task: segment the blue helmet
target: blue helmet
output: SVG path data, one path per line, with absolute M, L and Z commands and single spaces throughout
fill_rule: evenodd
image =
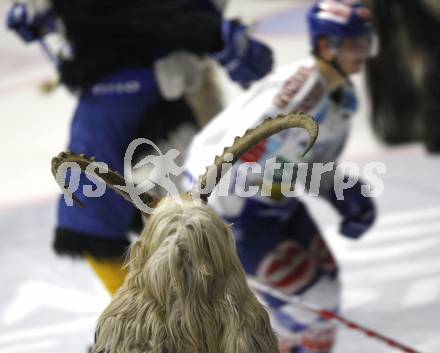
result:
M 307 18 L 308 19 L 309 31 L 313 47 L 315 47 L 320 36 L 330 37 L 334 39 L 342 39 L 348 37 L 372 36 L 372 26 L 371 19 L 372 15 L 370 9 L 365 5 L 348 0 L 318 0 L 309 10 Z

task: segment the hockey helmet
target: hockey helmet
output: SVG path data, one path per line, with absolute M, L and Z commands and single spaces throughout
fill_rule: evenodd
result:
M 338 40 L 349 37 L 371 37 L 373 32 L 372 29 L 372 15 L 370 9 L 365 5 L 355 1 L 345 0 L 319 0 L 309 9 L 307 17 L 312 46 L 315 47 L 319 37 L 323 36 L 328 37 L 333 40 Z

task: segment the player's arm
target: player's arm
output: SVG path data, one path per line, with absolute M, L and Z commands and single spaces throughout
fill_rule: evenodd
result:
M 249 126 L 256 126 L 268 117 L 275 117 L 280 114 L 285 114 L 301 112 L 313 115 L 314 109 L 321 99 L 324 92 L 322 86 L 313 70 L 306 65 L 288 65 L 281 68 L 266 79 L 254 89 L 255 94 L 249 93 L 250 97 L 246 105 L 240 115 L 246 118 L 257 117 L 259 120 L 253 120 Z M 303 129 L 296 129 L 275 135 L 270 138 L 270 148 L 261 148 L 269 142 L 265 140 L 244 156 L 244 160 L 249 161 L 258 161 L 263 166 L 267 159 L 276 158 L 288 162 L 296 162 L 300 159 L 309 141 L 309 136 Z M 313 156 L 315 147 L 312 147 L 312 149 L 307 155 L 307 161 Z
M 332 171 L 324 173 L 321 179 L 319 192 L 319 196 L 329 201 L 338 212 L 342 218 L 339 229 L 341 234 L 352 239 L 356 239 L 363 235 L 374 223 L 376 216 L 376 207 L 371 197 L 363 192 L 363 186 L 366 185 L 364 181 L 356 176 L 351 176 L 341 173 L 337 168 L 337 164 Z
M 333 163 L 334 168 L 321 174 L 319 184 L 318 195 L 329 201 L 342 217 L 340 232 L 344 235 L 351 238 L 357 238 L 370 228 L 374 221 L 376 212 L 374 204 L 371 199 L 362 195 L 362 181 L 358 180 L 350 187 L 343 190 L 343 198 L 335 191 L 344 187 L 345 177 L 336 173 L 337 163 Z M 277 156 L 277 162 L 283 161 L 288 162 L 297 162 L 292 171 L 292 186 L 302 183 L 307 192 L 316 192 L 316 185 L 311 185 L 312 179 L 313 163 L 324 163 L 329 161 L 322 158 L 322 153 L 318 150 L 320 146 L 315 145 L 303 160 L 298 158 L 307 144 L 308 136 L 302 131 L 298 131 L 293 134 L 285 135 L 284 139 L 279 137 L 278 144 L 271 143 L 278 146 L 277 150 L 267 153 L 267 144 L 262 143 L 251 151 L 244 157 L 248 161 L 258 160 L 260 164 L 264 165 L 267 158 Z M 282 87 L 274 98 L 273 105 L 264 115 L 270 115 L 276 113 L 284 113 L 292 111 L 302 111 L 313 115 L 316 111 L 325 92 L 317 76 L 306 67 L 298 69 L 294 75 L 286 79 Z M 299 180 L 298 165 L 301 161 L 308 163 L 307 176 L 304 180 Z M 333 143 L 342 143 L 337 141 Z

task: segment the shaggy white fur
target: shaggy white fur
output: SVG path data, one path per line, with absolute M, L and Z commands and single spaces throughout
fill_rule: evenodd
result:
M 93 353 L 270 353 L 278 352 L 277 341 L 271 327 L 268 315 L 247 284 L 245 275 L 236 252 L 234 240 L 230 229 L 215 212 L 201 202 L 165 197 L 154 211 L 141 237 L 130 249 L 129 273 L 125 281 L 99 319 Z

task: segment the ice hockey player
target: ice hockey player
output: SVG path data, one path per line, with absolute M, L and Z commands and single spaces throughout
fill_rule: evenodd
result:
M 65 34 L 71 50 L 54 56 L 61 82 L 78 96 L 78 104 L 72 120 L 68 149 L 74 152 L 94 156 L 122 174 L 124 154 L 130 142 L 144 131 L 142 136 L 156 142 L 181 134 L 185 136 L 195 127 L 194 117 L 183 96 L 197 78 L 197 61 L 207 54 L 223 66 L 233 80 L 244 85 L 261 78 L 272 69 L 272 52 L 267 46 L 249 36 L 245 26 L 237 20 L 225 20 L 216 2 L 207 0 L 132 1 L 102 0 L 27 0 L 13 5 L 8 16 L 8 26 L 27 42 L 40 41 L 47 34 L 57 30 Z M 136 209 L 109 190 L 102 197 L 83 199 L 84 209 L 68 206 L 60 199 L 54 246 L 57 253 L 85 257 L 103 281 L 109 292 L 114 293 L 124 280 L 125 272 L 121 268 L 124 254 L 129 244 L 127 233 L 137 215 Z M 93 183 L 81 176 L 79 188 Z
M 237 136 L 269 116 L 300 111 L 313 115 L 319 125 L 319 137 L 310 152 L 302 159 L 301 155 L 308 141 L 307 133 L 293 129 L 279 133 L 263 141 L 240 160 L 224 177 L 224 189 L 220 186 L 210 198 L 209 204 L 233 226 L 239 255 L 247 274 L 287 294 L 301 296 L 303 300 L 329 310 L 337 311 L 339 306 L 340 284 L 338 278 L 338 267 L 317 226 L 303 203 L 296 197 L 287 197 L 284 190 L 291 191 L 291 178 L 283 179 L 291 165 L 290 176 L 296 174 L 300 180 L 300 167 L 294 169 L 291 162 L 307 163 L 309 175 L 313 163 L 326 163 L 336 161 L 346 141 L 350 125 L 350 118 L 356 110 L 357 98 L 349 76 L 360 71 L 371 53 L 372 41 L 371 12 L 366 6 L 348 1 L 319 0 L 307 12 L 313 57 L 305 61 L 284 66 L 266 78 L 216 117 L 197 135 L 189 149 L 186 170 L 189 184 L 215 156 Z M 334 344 L 336 330 L 333 324 L 303 312 L 268 295 L 261 295 L 270 309 L 273 325 L 279 336 L 282 351 L 299 353 L 330 352 Z M 351 187 L 344 190 L 342 199 L 337 195 L 335 186 L 347 180 L 333 171 L 322 174 L 319 195 L 329 202 L 341 215 L 340 234 L 356 240 L 371 227 L 375 218 L 375 207 L 371 199 L 363 194 L 363 182 L 359 180 Z M 243 162 L 257 162 L 260 167 L 247 165 Z M 252 190 L 259 186 L 258 194 Z

